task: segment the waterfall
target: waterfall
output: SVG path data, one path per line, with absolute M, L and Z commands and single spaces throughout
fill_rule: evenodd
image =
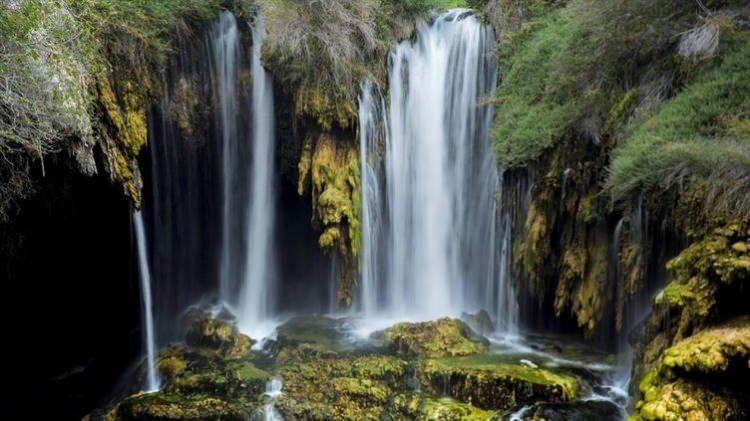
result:
M 218 127 L 221 146 L 222 189 L 221 254 L 219 268 L 219 296 L 225 303 L 236 304 L 237 283 L 242 269 L 241 253 L 242 243 L 240 220 L 242 209 L 242 193 L 246 188 L 247 183 L 245 175 L 241 171 L 241 159 L 238 123 L 240 101 L 239 96 L 240 90 L 237 84 L 237 76 L 240 70 L 238 57 L 240 53 L 237 22 L 232 13 L 224 10 L 215 24 L 211 35 L 214 55 L 213 69 L 218 103 Z
M 147 365 L 147 376 L 146 391 L 151 392 L 159 389 L 159 382 L 155 367 L 155 360 L 156 350 L 152 307 L 151 288 L 151 280 L 148 259 L 148 255 L 145 231 L 142 216 L 140 211 L 134 211 L 133 220 L 136 238 L 138 259 L 141 284 L 141 292 L 142 300 L 144 341 L 146 345 Z
M 262 19 L 258 16 L 252 32 L 253 43 L 251 57 L 252 89 L 252 150 L 250 202 L 247 217 L 247 244 L 241 298 L 239 305 L 240 315 L 239 321 L 242 328 L 249 332 L 259 329 L 259 325 L 269 317 L 273 308 L 273 291 L 275 262 L 273 250 L 271 246 L 272 241 L 275 210 L 275 196 L 273 178 L 275 172 L 274 157 L 274 112 L 272 80 L 261 64 L 261 52 L 263 37 L 265 32 Z
M 361 268 L 362 276 L 361 298 L 363 311 L 413 319 L 427 319 L 488 306 L 503 326 L 516 325 L 517 307 L 508 274 L 510 242 L 509 217 L 498 221 L 499 206 L 494 197 L 500 188 L 498 171 L 492 154 L 489 137 L 492 107 L 481 101 L 495 89 L 497 66 L 492 56 L 495 40 L 491 29 L 479 23 L 471 11 L 460 9 L 450 11 L 419 27 L 414 41 L 405 41 L 396 46 L 389 59 L 390 110 L 385 114 L 378 90 L 365 82 L 360 99 L 360 142 L 362 167 L 363 237 Z M 489 304 L 487 296 L 497 297 Z
M 283 418 L 275 407 L 275 401 L 282 393 L 282 389 L 283 383 L 281 378 L 277 377 L 272 377 L 266 384 L 264 396 L 268 398 L 268 401 L 263 410 L 264 421 L 283 421 Z
M 377 311 L 378 295 L 378 284 L 380 264 L 380 251 L 383 246 L 383 199 L 381 175 L 383 171 L 380 151 L 383 147 L 386 127 L 387 127 L 385 102 L 380 88 L 368 78 L 361 86 L 361 95 L 359 101 L 359 117 L 361 193 L 362 210 L 361 215 L 363 240 L 361 250 L 361 291 L 360 298 L 361 308 L 365 315 L 372 315 Z

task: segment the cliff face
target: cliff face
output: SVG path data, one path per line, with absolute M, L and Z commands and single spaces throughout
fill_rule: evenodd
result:
M 500 78 L 495 103 L 494 149 L 503 174 L 500 211 L 512 221 L 512 271 L 524 322 L 531 327 L 579 333 L 614 350 L 629 340 L 636 348 L 633 393 L 637 396 L 636 415 L 648 420 L 684 416 L 742 419 L 750 401 L 738 386 L 747 372 L 749 348 L 745 282 L 749 279 L 750 161 L 750 49 L 750 10 L 744 1 L 703 1 L 484 0 L 470 2 L 497 31 Z M 170 92 L 169 112 L 184 140 L 200 138 L 206 127 L 202 81 L 185 76 L 165 90 L 163 73 L 175 64 L 177 44 L 196 42 L 195 34 L 226 7 L 253 24 L 259 10 L 268 33 L 262 60 L 275 79 L 280 173 L 309 204 L 319 247 L 338 258 L 337 301 L 341 307 L 351 306 L 355 295 L 361 234 L 357 107 L 361 79 L 369 76 L 385 85 L 388 51 L 395 41 L 410 37 L 414 24 L 433 6 L 456 6 L 464 2 L 396 1 L 200 1 L 152 3 L 25 0 L 0 5 L 0 75 L 9 94 L 0 97 L 0 150 L 5 162 L 0 168 L 0 216 L 11 219 L 35 187 L 44 195 L 49 160 L 86 175 L 102 174 L 119 185 L 138 208 L 142 186 L 138 157 L 148 138 L 150 107 Z
M 744 419 L 748 400 L 735 381 L 745 373 L 747 310 L 736 304 L 746 294 L 740 285 L 747 279 L 744 254 L 747 189 L 738 187 L 748 174 L 745 161 L 747 108 L 746 58 L 748 6 L 734 2 L 713 2 L 701 6 L 696 21 L 692 6 L 664 0 L 650 5 L 646 14 L 637 2 L 535 2 L 489 1 L 484 10 L 501 35 L 500 57 L 505 59 L 497 100 L 496 153 L 505 170 L 502 205 L 514 221 L 514 275 L 525 320 L 540 327 L 574 330 L 612 344 L 628 340 L 635 348 L 633 391 L 638 400 L 634 416 L 646 419 Z M 606 17 L 621 16 L 616 22 L 602 23 Z

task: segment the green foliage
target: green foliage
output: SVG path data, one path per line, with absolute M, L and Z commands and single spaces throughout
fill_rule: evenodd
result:
M 493 136 L 496 154 L 505 167 L 521 166 L 540 157 L 544 152 L 561 141 L 573 136 L 597 142 L 608 134 L 610 116 L 617 115 L 627 118 L 630 114 L 623 106 L 623 97 L 649 75 L 660 75 L 668 73 L 672 53 L 680 32 L 686 30 L 695 19 L 697 4 L 676 0 L 645 1 L 611 0 L 572 0 L 561 7 L 555 2 L 534 2 L 514 14 L 517 1 L 498 1 L 503 16 L 517 20 L 513 31 L 501 35 L 501 82 L 497 96 L 497 116 Z
M 82 143 L 91 143 L 92 127 L 88 112 L 91 99 L 88 89 L 88 80 L 95 58 L 94 41 L 63 0 L 25 0 L 0 4 L 0 89 L 3 93 L 0 97 L 0 156 L 4 158 L 0 174 L 0 219 L 4 219 L 9 206 L 17 199 L 27 194 L 32 187 L 30 176 L 32 160 L 40 160 L 39 167 L 44 174 L 43 156 L 64 148 L 63 141 L 74 136 Z
M 722 209 L 735 214 L 746 212 L 750 201 L 746 187 L 750 177 L 750 82 L 750 32 L 740 32 L 724 36 L 721 41 L 718 59 L 701 67 L 689 81 L 687 87 L 675 97 L 664 104 L 651 115 L 646 115 L 635 124 L 631 134 L 615 152 L 610 171 L 608 185 L 615 199 L 622 199 L 628 195 L 660 188 L 667 189 L 677 186 L 689 187 L 697 181 L 708 180 L 701 185 L 703 198 L 714 198 L 709 207 Z
M 175 38 L 188 35 L 192 23 L 212 18 L 223 7 L 232 7 L 243 1 L 201 0 L 169 0 L 161 1 L 139 0 L 15 0 L 0 2 L 0 97 L 0 156 L 4 158 L 0 170 L 0 220 L 5 219 L 12 204 L 32 190 L 31 172 L 38 172 L 44 175 L 44 155 L 65 151 L 73 157 L 82 172 L 89 174 L 96 172 L 92 151 L 97 135 L 93 118 L 96 80 L 117 79 L 118 84 L 138 87 L 128 95 L 141 98 L 153 92 L 154 84 L 150 83 L 166 63 Z M 117 105 L 116 98 L 110 98 L 113 105 Z
M 356 120 L 356 105 L 360 81 L 366 76 L 373 76 L 381 81 L 385 79 L 385 65 L 387 53 L 394 42 L 409 35 L 415 19 L 433 10 L 467 6 L 467 2 L 460 0 L 360 0 L 356 1 L 336 0 L 259 0 L 268 33 L 265 41 L 264 62 L 271 69 L 280 85 L 295 97 L 296 107 L 295 114 L 300 117 L 309 117 L 315 120 L 325 129 L 329 129 L 334 123 L 345 129 L 352 127 Z
M 92 34 L 98 39 L 105 54 L 112 61 L 136 69 L 151 64 L 165 64 L 173 42 L 179 35 L 189 35 L 192 23 L 203 21 L 213 18 L 226 2 L 220 0 L 166 0 L 160 1 L 138 0 L 69 0 L 71 7 L 87 25 Z

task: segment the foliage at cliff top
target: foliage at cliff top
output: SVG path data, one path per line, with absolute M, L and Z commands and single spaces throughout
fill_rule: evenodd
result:
M 5 219 L 10 208 L 18 200 L 29 194 L 33 188 L 32 177 L 44 175 L 44 156 L 65 150 L 82 171 L 88 175 L 97 172 L 93 157 L 94 144 L 101 141 L 96 107 L 97 83 L 116 74 L 137 81 L 138 97 L 152 93 L 148 79 L 165 65 L 175 39 L 189 35 L 191 23 L 212 17 L 223 7 L 237 6 L 244 1 L 199 0 L 133 1 L 115 0 L 12 0 L 0 2 L 0 83 L 3 93 L 0 97 L 0 154 L 4 158 L 0 170 L 0 219 Z M 116 100 L 104 107 L 118 106 L 122 98 L 108 98 Z M 117 170 L 124 165 L 119 161 L 111 170 Z M 124 158 L 132 158 L 132 151 L 124 154 Z
M 746 188 L 750 182 L 750 76 L 750 31 L 730 27 L 722 29 L 716 57 L 710 58 L 695 71 L 688 75 L 687 86 L 677 95 L 652 112 L 647 113 L 634 125 L 625 141 L 615 150 L 610 170 L 608 184 L 615 198 L 619 199 L 642 192 L 658 192 L 674 188 L 694 198 L 707 214 L 722 216 L 727 220 L 744 217 L 750 214 L 750 191 Z
M 508 22 L 509 29 L 500 33 L 501 82 L 498 88 L 496 124 L 493 134 L 496 154 L 504 168 L 523 166 L 536 159 L 559 142 L 575 137 L 599 144 L 605 141 L 628 116 L 639 88 L 658 96 L 669 90 L 671 79 L 663 86 L 660 77 L 666 71 L 679 33 L 690 28 L 700 9 L 696 3 L 677 0 L 637 1 L 615 0 L 571 0 L 567 2 L 534 1 L 525 5 L 515 1 L 497 1 L 492 4 L 501 11 L 499 20 Z
M 380 80 L 384 80 L 386 55 L 394 42 L 410 35 L 414 20 L 432 10 L 466 6 L 466 2 L 459 0 L 410 0 L 406 1 L 386 0 L 259 0 L 268 35 L 265 41 L 264 60 L 280 83 L 295 99 L 295 115 L 311 118 L 327 131 L 335 124 L 344 129 L 354 127 L 357 118 L 356 103 L 359 92 L 359 84 L 363 77 L 371 75 Z

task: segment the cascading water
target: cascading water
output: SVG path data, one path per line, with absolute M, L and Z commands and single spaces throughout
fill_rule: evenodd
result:
M 222 236 L 219 281 L 219 298 L 227 303 L 236 304 L 237 285 L 242 269 L 242 255 L 243 243 L 241 221 L 243 199 L 242 194 L 247 188 L 246 175 L 241 171 L 242 157 L 239 148 L 240 144 L 238 124 L 240 101 L 239 96 L 240 90 L 237 84 L 237 77 L 240 70 L 238 57 L 240 53 L 237 22 L 232 13 L 224 10 L 215 24 L 211 35 L 214 55 L 213 69 L 218 103 L 218 129 L 221 142 L 222 192 Z
M 264 396 L 268 398 L 268 402 L 263 408 L 264 421 L 283 421 L 283 418 L 275 407 L 275 401 L 282 393 L 283 382 L 281 378 L 277 377 L 273 377 L 267 382 Z
M 146 345 L 147 366 L 146 391 L 150 392 L 158 390 L 159 386 L 159 382 L 155 367 L 155 361 L 156 349 L 153 318 L 153 313 L 151 291 L 151 282 L 150 271 L 148 261 L 148 255 L 145 231 L 141 211 L 136 211 L 133 215 L 133 221 L 136 238 L 140 277 L 143 315 L 143 321 L 144 341 Z
M 382 269 L 380 264 L 384 233 L 382 180 L 383 168 L 381 149 L 384 144 L 387 125 L 385 102 L 379 87 L 368 79 L 361 85 L 361 95 L 359 100 L 360 150 L 360 163 L 362 206 L 361 218 L 363 240 L 361 250 L 361 292 L 360 297 L 361 309 L 366 316 L 371 316 L 376 312 L 379 300 L 378 281 L 382 275 L 378 272 Z
M 491 29 L 480 24 L 469 10 L 453 10 L 418 28 L 416 41 L 402 41 L 391 54 L 389 71 L 390 103 L 387 119 L 376 89 L 366 83 L 360 101 L 360 132 L 363 186 L 362 308 L 366 314 L 379 313 L 401 318 L 426 319 L 488 306 L 487 295 L 495 297 L 491 307 L 506 328 L 515 322 L 514 306 L 505 301 L 516 302 L 507 276 L 501 276 L 500 262 L 504 246 L 507 253 L 509 244 L 499 244 L 501 229 L 495 195 L 500 186 L 498 174 L 490 147 L 489 134 L 492 107 L 482 103 L 482 98 L 494 91 L 497 67 L 492 57 L 494 37 Z M 382 167 L 378 151 L 383 151 Z
M 274 282 L 275 266 L 272 249 L 276 195 L 273 180 L 275 169 L 272 82 L 259 63 L 263 29 L 259 18 L 255 23 L 252 49 L 244 48 L 235 16 L 225 10 L 205 33 L 204 42 L 182 44 L 174 66 L 164 75 L 165 89 L 163 102 L 149 115 L 149 142 L 151 153 L 151 170 L 146 189 L 152 194 L 145 204 L 154 251 L 152 256 L 157 330 L 159 337 L 166 341 L 182 339 L 185 332 L 180 328 L 179 317 L 186 308 L 203 299 L 205 294 L 218 286 L 218 297 L 237 317 L 241 329 L 257 337 L 259 325 L 273 310 L 274 300 L 270 286 Z M 252 73 L 251 79 L 239 76 Z
M 272 240 L 275 210 L 275 196 L 273 178 L 275 172 L 274 157 L 274 111 L 272 81 L 261 63 L 261 50 L 263 37 L 265 32 L 262 19 L 258 17 L 252 32 L 253 42 L 251 57 L 252 87 L 252 137 L 253 145 L 252 152 L 250 202 L 248 211 L 247 240 L 243 280 L 239 305 L 239 322 L 244 331 L 257 331 L 273 310 L 273 287 L 275 279 L 275 260 L 272 246 Z

